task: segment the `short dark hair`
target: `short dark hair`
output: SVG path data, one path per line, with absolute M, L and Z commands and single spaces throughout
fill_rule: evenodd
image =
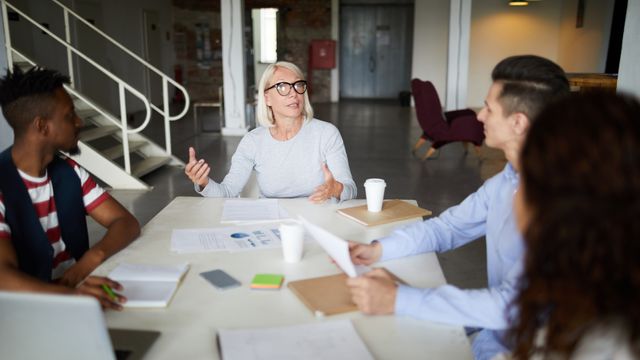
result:
M 556 99 L 569 93 L 569 84 L 564 71 L 559 65 L 545 58 L 534 55 L 519 55 L 505 58 L 493 68 L 492 77 L 493 82 L 500 82 L 503 86 L 499 101 L 506 116 L 510 115 L 516 112 L 520 112 L 526 115 L 531 122 L 542 109 L 546 105 Z
M 587 334 L 608 326 L 622 331 L 635 357 L 640 356 L 640 291 L 640 140 L 640 102 L 632 97 L 614 93 L 595 92 L 583 94 L 572 94 L 546 107 L 529 129 L 521 154 L 521 182 L 525 205 L 529 212 L 528 227 L 524 232 L 526 250 L 522 277 L 514 303 L 517 307 L 511 337 L 516 358 L 529 358 L 539 351 L 544 359 L 551 354 L 568 359 Z M 535 338 L 541 329 L 546 329 L 544 342 L 540 345 Z
M 16 137 L 22 135 L 30 122 L 37 116 L 48 117 L 53 109 L 53 102 L 56 90 L 62 88 L 64 84 L 70 84 L 69 77 L 62 74 L 56 71 L 38 67 L 34 67 L 24 72 L 16 65 L 12 72 L 8 70 L 6 76 L 0 78 L 0 103 L 3 113 L 9 124 L 13 128 Z

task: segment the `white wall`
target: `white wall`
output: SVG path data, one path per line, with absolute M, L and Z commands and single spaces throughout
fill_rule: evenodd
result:
M 414 25 L 413 48 L 411 78 L 419 78 L 423 80 L 430 80 L 434 85 L 440 97 L 442 103 L 445 104 L 447 64 L 447 60 L 449 15 L 450 0 L 415 0 L 414 7 Z
M 30 58 L 41 60 L 40 65 L 56 69 L 66 74 L 66 58 L 64 48 L 49 36 L 44 34 L 34 25 L 19 14 L 19 21 L 9 21 L 12 42 L 12 46 Z M 34 0 L 12 0 L 11 4 L 15 6 L 18 10 L 26 14 L 40 23 L 48 23 L 50 32 L 51 31 L 59 37 L 64 39 L 64 24 L 62 15 L 62 11 L 56 11 L 60 7 L 50 2 L 45 2 Z
M 13 144 L 13 131 L 6 121 L 6 120 L 2 114 L 0 114 L 0 151 L 4 150 L 4 149 Z M 5 72 L 2 72 L 2 76 L 4 76 Z
M 156 10 L 159 16 L 159 25 L 162 36 L 162 64 L 153 64 L 167 74 L 173 77 L 174 54 L 172 34 L 172 9 L 171 0 L 112 0 L 108 1 L 94 1 L 101 4 L 103 12 L 105 26 L 102 30 L 143 58 L 143 20 L 142 13 L 143 9 Z M 26 20 L 21 19 L 19 23 L 12 23 L 12 27 L 22 31 L 13 35 L 14 44 L 40 58 L 45 59 L 45 65 L 67 74 L 66 52 L 49 38 L 38 31 L 34 32 Z M 32 17 L 50 24 L 50 29 L 60 37 L 64 36 L 63 14 L 60 8 L 49 2 L 44 3 L 40 0 L 13 0 L 12 3 Z M 123 79 L 130 81 L 133 86 L 144 93 L 145 89 L 144 77 L 140 67 L 132 65 L 128 56 L 112 47 L 108 47 L 107 59 L 100 59 L 100 63 L 107 64 L 107 68 Z M 0 148 L 4 148 L 13 142 L 13 134 L 3 118 L 0 122 Z M 0 65 L 2 75 L 6 68 L 6 50 L 2 46 Z M 130 111 L 142 109 L 142 104 L 138 102 L 132 102 Z M 73 8 L 74 0 L 65 0 L 64 3 Z
M 144 58 L 143 29 L 143 9 L 158 11 L 159 19 L 159 26 L 161 35 L 161 64 L 152 64 L 173 78 L 174 53 L 172 36 L 173 28 L 171 0 L 112 0 L 108 1 L 90 0 L 83 0 L 84 2 L 98 4 L 102 10 L 101 22 L 105 25 L 100 29 L 138 55 Z M 39 60 L 39 64 L 55 69 L 67 75 L 67 59 L 66 52 L 63 47 L 49 37 L 33 30 L 35 27 L 22 18 L 19 22 L 11 22 L 14 44 L 20 49 L 24 49 L 27 54 Z M 119 77 L 128 81 L 137 89 L 145 93 L 145 82 L 143 68 L 114 46 L 105 44 L 107 57 L 95 60 Z M 51 2 L 39 0 L 12 0 L 13 4 L 38 21 L 48 23 L 51 31 L 64 40 L 64 21 L 62 9 Z M 107 85 L 113 88 L 110 101 L 106 104 L 111 108 L 118 108 L 117 103 L 116 85 Z M 138 100 L 130 103 L 132 111 L 143 109 L 142 103 Z M 62 0 L 70 8 L 75 9 L 76 0 Z
M 100 2 L 102 6 L 105 27 L 103 31 L 139 56 L 144 58 L 143 21 L 143 9 L 157 11 L 159 19 L 159 32 L 161 36 L 161 64 L 152 64 L 173 78 L 173 67 L 176 61 L 172 38 L 173 34 L 172 7 L 171 0 L 110 0 Z M 129 56 L 120 51 L 116 51 L 113 47 L 108 47 L 106 63 L 110 65 L 110 69 L 120 77 L 129 81 L 131 85 L 144 94 L 145 90 L 145 79 L 142 67 L 133 62 Z M 143 105 L 138 101 L 130 103 L 133 108 L 129 112 L 143 109 Z M 168 92 L 172 95 L 174 90 L 170 87 Z
M 449 23 L 448 58 L 447 81 L 447 90 L 445 104 L 445 109 L 448 110 L 460 109 L 466 107 L 468 88 L 469 53 L 472 0 L 451 0 L 450 4 Z
M 562 13 L 560 27 L 559 49 L 557 62 L 566 72 L 603 73 L 605 69 L 613 13 L 614 1 L 606 0 L 593 0 L 585 1 L 585 5 L 582 28 L 576 28 L 577 0 L 565 0 Z
M 2 151 L 13 143 L 13 132 L 10 126 L 9 126 L 1 112 L 0 113 L 0 151 Z M 7 68 L 7 64 L 6 47 L 2 45 L 0 48 L 0 76 L 5 76 Z M 4 26 L 2 17 L 0 15 L 0 40 L 1 44 L 4 44 L 5 37 L 4 34 Z
M 481 107 L 491 82 L 490 75 L 493 68 L 499 61 L 508 56 L 520 54 L 534 54 L 554 60 L 558 59 L 560 20 L 562 12 L 562 1 L 539 1 L 525 7 L 510 7 L 506 0 L 475 0 L 472 4 L 468 86 L 467 106 L 474 107 Z
M 259 12 L 260 9 L 253 9 L 252 12 L 253 32 L 254 66 L 254 83 L 256 87 L 257 87 L 262 76 L 269 64 L 263 63 L 260 62 L 261 44 L 261 24 Z
M 32 34 L 32 41 L 33 51 L 36 59 L 39 59 L 39 65 L 55 69 L 65 74 L 68 74 L 67 67 L 68 69 L 66 51 L 60 43 L 38 30 L 32 33 Z M 40 22 L 45 22 L 49 24 L 49 30 L 62 39 L 65 40 L 65 33 L 63 13 L 60 7 L 53 3 L 34 0 L 29 0 L 29 5 L 27 14 L 32 18 Z M 29 29 L 36 29 L 34 25 L 29 23 Z
M 246 105 L 246 63 L 244 51 L 244 25 L 244 1 L 225 1 L 221 3 L 220 15 L 222 30 L 222 38 L 229 41 L 222 41 L 223 69 L 224 113 L 225 124 L 221 130 L 222 135 L 241 136 L 247 133 L 245 105 Z
M 334 102 L 339 102 L 339 86 L 340 82 L 339 75 L 340 52 L 339 51 L 340 47 L 339 30 L 340 32 L 339 25 L 339 0 L 331 0 L 331 39 L 336 40 L 335 54 L 336 64 L 335 68 L 331 70 L 331 88 L 330 101 L 336 103 Z
M 640 59 L 640 25 L 638 21 L 640 16 L 640 0 L 629 0 L 628 5 L 623 40 L 619 71 L 619 76 L 617 86 L 618 91 L 624 91 L 635 95 L 640 98 L 640 67 L 637 60 Z
M 21 19 L 18 21 L 11 21 L 9 22 L 11 34 L 13 45 L 19 44 L 22 51 L 27 54 L 31 54 L 33 51 L 33 39 L 29 30 L 34 26 L 25 20 Z M 30 5 L 28 0 L 14 0 L 10 2 L 16 7 L 24 12 L 29 13 Z
M 144 57 L 143 32 L 143 9 L 157 11 L 159 18 L 159 31 L 162 36 L 162 64 L 157 64 L 160 70 L 173 76 L 173 67 L 175 60 L 172 35 L 173 31 L 172 8 L 171 0 L 111 0 L 101 2 L 104 14 L 105 26 L 105 32 L 138 55 Z M 143 86 L 143 78 L 142 74 L 129 70 L 126 57 L 119 58 L 114 55 L 112 61 L 115 68 L 134 78 Z

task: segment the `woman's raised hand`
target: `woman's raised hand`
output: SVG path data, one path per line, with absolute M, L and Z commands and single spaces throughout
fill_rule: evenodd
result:
M 209 180 L 210 166 L 203 160 L 205 159 L 196 160 L 196 155 L 194 147 L 189 147 L 189 160 L 185 167 L 185 173 L 187 176 L 193 183 L 198 185 L 202 190 L 208 184 Z

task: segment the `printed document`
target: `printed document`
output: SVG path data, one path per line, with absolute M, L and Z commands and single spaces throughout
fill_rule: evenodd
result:
M 373 357 L 349 320 L 329 321 L 282 327 L 226 330 L 221 328 L 218 334 L 223 360 L 268 359 L 293 360 L 303 359 L 318 360 L 336 360 L 340 359 L 359 360 L 373 360 Z
M 255 200 L 249 199 L 229 199 L 224 202 L 221 223 L 232 223 L 239 224 L 244 223 L 271 222 L 283 220 L 289 218 L 288 213 L 278 205 L 278 199 L 259 199 Z
M 240 251 L 270 248 L 276 248 L 281 246 L 280 235 L 278 227 L 260 226 L 253 227 L 232 227 L 216 228 L 194 229 L 179 229 L 173 230 L 171 240 L 171 250 L 180 253 L 208 252 L 215 251 Z

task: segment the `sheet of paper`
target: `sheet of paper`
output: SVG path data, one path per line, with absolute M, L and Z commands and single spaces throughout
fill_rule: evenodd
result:
M 224 202 L 223 210 L 221 218 L 221 223 L 234 223 L 238 224 L 245 223 L 268 222 L 278 221 L 289 218 L 288 212 L 279 206 L 277 199 L 259 199 L 255 200 L 247 199 L 229 199 Z
M 273 227 L 262 226 L 254 227 L 233 227 L 198 229 L 177 229 L 172 232 L 171 243 L 171 250 L 180 253 L 208 252 L 213 251 L 239 251 L 259 249 L 279 247 L 281 246 L 279 230 Z
M 348 242 L 345 240 L 316 225 L 311 223 L 302 217 L 299 217 L 304 227 L 315 239 L 328 254 L 349 277 L 355 277 L 364 273 L 370 269 L 364 266 L 358 266 L 358 270 L 354 265 L 349 255 Z
M 228 330 L 223 329 L 219 330 L 219 337 L 223 359 L 227 360 L 262 359 L 276 359 L 287 360 L 310 359 L 314 360 L 319 359 L 327 360 L 338 359 L 363 360 L 373 360 L 372 356 L 349 320 L 329 321 L 283 327 L 269 328 Z

